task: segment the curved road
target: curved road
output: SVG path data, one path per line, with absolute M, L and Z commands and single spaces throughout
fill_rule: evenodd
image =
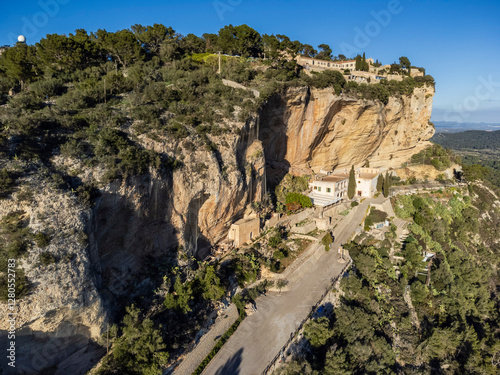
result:
M 367 199 L 353 210 L 342 220 L 334 231 L 335 241 L 330 252 L 324 252 L 318 260 L 316 266 L 307 270 L 295 281 L 290 283 L 288 291 L 281 294 L 274 293 L 257 299 L 257 311 L 242 322 L 237 330 L 205 369 L 202 375 L 260 375 L 306 316 L 321 297 L 324 292 L 330 285 L 331 278 L 337 276 L 345 265 L 337 261 L 339 245 L 349 240 L 362 221 L 370 202 L 381 203 L 385 200 L 382 196 L 376 199 Z

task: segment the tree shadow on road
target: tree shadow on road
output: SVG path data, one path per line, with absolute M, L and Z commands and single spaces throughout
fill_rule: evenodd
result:
M 243 348 L 240 348 L 225 364 L 216 371 L 215 375 L 238 375 L 240 372 L 240 365 L 242 360 L 242 356 Z

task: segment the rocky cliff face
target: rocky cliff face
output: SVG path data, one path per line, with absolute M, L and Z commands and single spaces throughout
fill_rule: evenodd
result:
M 266 160 L 270 168 L 270 177 L 275 176 L 279 178 L 287 171 L 294 173 L 306 173 L 317 172 L 321 169 L 331 170 L 337 168 L 363 165 L 368 160 L 373 167 L 398 167 L 412 155 L 426 146 L 434 133 L 434 128 L 429 124 L 432 108 L 434 89 L 431 85 L 420 88 L 416 88 L 412 96 L 399 98 L 391 97 L 387 105 L 383 105 L 380 101 L 364 100 L 335 95 L 331 89 L 290 88 L 280 94 L 273 96 L 262 109 L 259 136 L 264 145 Z
M 265 190 L 267 172 L 276 178 L 289 171 L 309 173 L 324 168 L 345 167 L 362 164 L 368 159 L 372 166 L 397 166 L 423 147 L 435 131 L 428 124 L 432 106 L 433 88 L 417 89 L 411 98 L 391 99 L 385 107 L 379 102 L 353 99 L 334 95 L 330 89 L 291 88 L 272 97 L 262 108 L 258 117 L 244 123 L 232 123 L 233 131 L 210 139 L 218 146 L 216 151 L 207 150 L 200 140 L 194 147 L 185 140 L 138 138 L 144 147 L 164 154 L 181 156 L 183 167 L 172 172 L 151 171 L 147 176 L 134 177 L 100 186 L 98 198 L 92 208 L 83 207 L 72 194 L 50 186 L 44 174 L 35 172 L 21 183 L 34 193 L 30 201 L 22 200 L 16 194 L 0 202 L 0 218 L 13 211 L 24 211 L 29 219 L 29 226 L 33 232 L 42 231 L 50 234 L 52 239 L 48 248 L 30 247 L 27 256 L 20 263 L 31 285 L 31 294 L 18 302 L 17 326 L 21 328 L 18 343 L 23 349 L 18 358 L 27 374 L 35 374 L 48 367 L 57 366 L 56 374 L 83 373 L 103 354 L 103 349 L 93 344 L 117 311 L 137 297 L 147 298 L 156 287 L 154 279 L 161 273 L 160 265 L 170 258 L 177 261 L 179 251 L 202 258 L 211 245 L 225 238 L 230 225 L 250 210 L 249 203 L 260 200 Z M 89 167 L 78 161 L 57 156 L 52 161 L 55 165 L 72 173 L 85 182 L 99 181 L 104 172 L 97 167 Z M 39 256 L 42 251 L 48 251 L 56 257 L 56 263 L 40 266 Z M 6 317 L 7 304 L 0 304 L 0 313 Z M 6 319 L 0 321 L 0 330 L 7 330 Z
M 42 249 L 32 244 L 26 256 L 18 264 L 24 269 L 31 287 L 29 295 L 18 301 L 17 319 L 19 351 L 17 361 L 27 374 L 37 374 L 53 365 L 56 374 L 82 374 L 94 365 L 104 351 L 94 343 L 120 310 L 138 297 L 147 298 L 151 296 L 162 266 L 178 264 L 178 252 L 201 258 L 207 255 L 210 246 L 224 238 L 231 223 L 243 217 L 251 202 L 260 200 L 264 191 L 265 169 L 263 148 L 257 137 L 257 122 L 255 118 L 245 123 L 231 124 L 238 127 L 234 132 L 211 138 L 218 147 L 218 152 L 209 151 L 201 141 L 187 152 L 183 141 L 173 142 L 141 137 L 140 141 L 145 147 L 166 154 L 181 153 L 183 168 L 168 172 L 151 171 L 147 176 L 129 178 L 101 186 L 94 206 L 86 209 L 72 194 L 53 187 L 42 173 L 35 173 L 19 183 L 31 192 L 33 198 L 23 201 L 16 192 L 8 199 L 0 200 L 0 218 L 11 212 L 22 211 L 28 220 L 31 233 L 42 231 L 51 236 L 49 247 Z M 83 182 L 99 181 L 104 171 L 97 167 L 91 168 L 78 161 L 56 156 L 52 162 L 63 170 L 74 171 Z M 41 265 L 39 255 L 47 251 L 55 257 L 56 263 Z M 5 333 L 9 324 L 5 319 L 0 322 L 0 329 Z M 1 303 L 0 313 L 6 316 L 8 305 Z

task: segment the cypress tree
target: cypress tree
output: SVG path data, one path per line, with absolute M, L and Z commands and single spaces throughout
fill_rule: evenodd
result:
M 387 171 L 384 179 L 383 188 L 383 193 L 386 198 L 389 196 L 389 191 L 390 185 L 388 172 Z
M 362 70 L 362 59 L 360 55 L 358 54 L 355 59 L 355 69 L 356 71 L 361 70 Z
M 377 184 L 377 190 L 378 192 L 382 192 L 384 183 L 384 178 L 382 174 L 381 173 L 378 177 Z
M 354 166 L 352 166 L 349 176 L 348 187 L 348 198 L 351 199 L 353 198 L 355 194 L 356 184 L 354 168 Z
M 367 65 L 366 61 L 365 52 L 363 52 L 362 61 L 362 69 L 360 70 L 367 71 L 368 71 Z

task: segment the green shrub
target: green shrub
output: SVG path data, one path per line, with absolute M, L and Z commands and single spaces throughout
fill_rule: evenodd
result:
M 387 213 L 383 211 L 382 211 L 372 208 L 370 211 L 369 217 L 370 217 L 373 223 L 377 223 L 385 221 L 387 217 Z
M 46 266 L 52 264 L 56 262 L 56 258 L 49 252 L 41 252 L 39 256 L 39 260 L 41 264 L 41 265 Z
M 278 260 L 273 260 L 270 265 L 270 268 L 271 272 L 278 273 L 281 271 L 282 271 L 282 265 L 280 261 Z
M 354 202 L 351 202 L 351 207 L 355 207 L 359 205 L 360 204 L 356 201 L 352 201 Z
M 273 256 L 274 258 L 279 260 L 282 259 L 286 258 L 286 256 L 284 252 L 280 250 L 276 250 L 273 254 Z
M 321 241 L 325 248 L 325 251 L 329 251 L 330 250 L 330 246 L 333 242 L 333 238 L 329 232 L 323 236 L 322 241 Z
M 321 317 L 321 318 L 310 320 L 304 327 L 304 337 L 309 341 L 312 346 L 316 348 L 325 345 L 328 340 L 333 336 L 334 332 L 333 330 L 329 328 L 330 322 L 327 317 Z
M 12 189 L 14 186 L 14 181 L 12 178 L 11 174 L 5 169 L 0 169 L 0 198 L 5 197 L 12 193 Z
M 373 218 L 372 220 L 371 216 L 367 216 L 365 220 L 364 229 L 365 231 L 369 231 L 371 227 L 374 223 L 373 222 Z
M 172 135 L 173 135 L 175 139 L 182 139 L 188 136 L 190 134 L 189 133 L 185 126 L 179 123 L 176 122 L 171 125 L 167 127 L 167 131 Z M 187 141 L 186 143 L 183 145 L 186 145 Z M 190 142 L 189 142 L 189 143 L 193 144 Z
M 436 169 L 439 171 L 443 170 L 445 169 L 442 163 L 439 159 L 435 158 L 431 160 L 431 165 Z
M 330 70 L 326 70 L 320 73 L 314 72 L 308 80 L 308 84 L 313 87 L 321 88 L 332 87 L 336 85 L 340 86 L 341 89 L 346 85 L 346 81 L 342 73 L 335 71 Z
M 33 83 L 29 84 L 29 90 L 33 92 L 39 99 L 43 99 L 54 96 L 63 94 L 65 90 L 62 80 L 57 78 L 53 78 L 51 79 L 42 79 Z
M 37 110 L 42 108 L 43 104 L 39 98 L 32 92 L 22 92 L 11 97 L 8 102 L 10 106 L 14 109 L 27 110 Z
M 50 241 L 50 237 L 44 233 L 42 232 L 37 232 L 39 233 L 35 234 L 34 239 L 38 247 L 43 248 L 49 245 Z
M 282 239 L 280 235 L 278 233 L 270 238 L 268 243 L 272 248 L 276 248 L 282 243 Z
M 33 199 L 34 194 L 32 190 L 28 187 L 23 187 L 18 193 L 16 198 L 20 201 L 28 202 L 30 203 Z
M 192 282 L 187 281 L 183 284 L 180 278 L 181 277 L 177 277 L 174 286 L 174 290 L 172 293 L 168 293 L 164 301 L 164 304 L 167 309 L 173 309 L 178 310 L 185 314 L 191 311 L 190 302 L 193 299 Z
M 163 340 L 162 334 L 163 330 L 161 325 L 156 328 L 153 321 L 149 318 L 142 319 L 140 309 L 132 305 L 126 308 L 127 313 L 123 319 L 122 327 L 112 326 L 109 331 L 113 344 L 111 353 L 103 359 L 97 374 L 101 375 L 117 373 L 124 374 L 138 374 L 161 375 L 163 370 L 168 364 L 169 353 L 165 351 L 166 346 Z M 107 342 L 108 337 L 104 338 Z
M 30 286 L 28 281 L 24 273 L 24 270 L 20 268 L 15 268 L 15 299 L 21 299 L 28 294 Z M 6 272 L 5 272 L 0 275 L 0 301 L 7 301 L 9 298 L 9 284 L 10 284 L 8 276 Z
M 286 198 L 289 193 L 300 193 L 307 189 L 309 181 L 309 176 L 305 175 L 306 176 L 295 176 L 291 174 L 286 174 L 279 184 L 275 189 L 275 193 L 277 200 L 283 204 L 286 204 Z
M 310 198 L 309 197 L 299 193 L 292 192 L 287 194 L 285 203 L 288 204 L 298 203 L 299 204 L 303 207 L 313 207 L 312 202 Z
M 57 103 L 58 107 L 64 111 L 76 111 L 87 108 L 92 104 L 92 99 L 88 97 L 85 93 L 79 90 L 73 89 L 65 94 L 58 98 Z

